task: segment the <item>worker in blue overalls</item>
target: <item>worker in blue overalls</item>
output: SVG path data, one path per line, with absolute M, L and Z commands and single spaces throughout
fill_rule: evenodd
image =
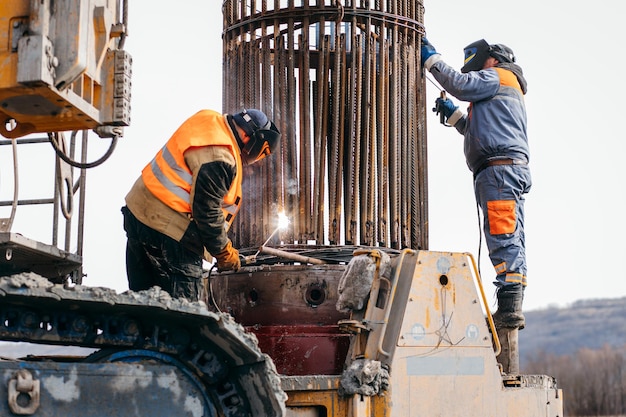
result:
M 527 283 L 527 269 L 525 251 L 524 218 L 524 197 L 531 187 L 531 177 L 529 167 L 529 150 L 527 134 L 527 120 L 524 99 L 527 89 L 527 83 L 511 49 L 501 44 L 490 44 L 483 39 L 470 44 L 464 49 L 465 59 L 460 72 L 447 65 L 427 39 L 423 37 L 421 49 L 421 63 L 448 93 L 460 100 L 469 102 L 468 113 L 463 113 L 444 93 L 436 102 L 435 110 L 445 117 L 444 123 L 457 129 L 464 137 L 464 150 L 468 167 L 473 172 L 476 201 L 483 215 L 483 229 L 491 260 L 495 269 L 498 307 L 493 317 L 502 347 L 498 360 L 506 374 L 519 374 L 519 359 L 517 332 L 525 326 L 525 320 L 522 311 L 523 294 Z

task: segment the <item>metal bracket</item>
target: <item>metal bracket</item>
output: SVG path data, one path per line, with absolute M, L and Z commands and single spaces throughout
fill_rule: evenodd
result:
M 9 230 L 10 218 L 0 218 L 0 232 L 9 232 Z
M 8 388 L 8 404 L 12 413 L 19 415 L 31 415 L 36 412 L 40 404 L 40 381 L 34 379 L 31 373 L 25 369 L 21 369 L 15 373 L 9 381 Z
M 339 330 L 344 333 L 357 334 L 365 333 L 370 331 L 371 329 L 370 327 L 366 326 L 366 324 L 357 320 L 346 319 L 338 321 Z
M 19 39 L 23 36 L 28 32 L 28 19 L 21 17 L 23 18 L 17 18 L 12 22 L 11 45 L 11 52 L 17 52 Z

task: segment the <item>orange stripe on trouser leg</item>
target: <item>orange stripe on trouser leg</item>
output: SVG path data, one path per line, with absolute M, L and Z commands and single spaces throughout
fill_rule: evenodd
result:
M 505 278 L 505 282 L 514 283 L 521 283 L 522 285 L 526 285 L 526 277 L 519 273 L 507 273 Z
M 490 235 L 496 235 L 501 234 L 514 233 L 516 226 L 516 219 L 515 200 L 497 200 L 495 201 L 488 201 L 487 204 L 489 225 Z
M 494 266 L 494 268 L 497 274 L 502 274 L 506 272 L 506 262 L 502 262 L 499 264 Z

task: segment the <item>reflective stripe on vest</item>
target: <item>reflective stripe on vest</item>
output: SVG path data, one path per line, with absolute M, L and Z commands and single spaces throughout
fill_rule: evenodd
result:
M 228 231 L 233 222 L 236 215 L 240 207 L 241 199 L 239 195 L 233 204 L 223 204 L 222 209 L 224 216 L 225 220 L 224 227 L 226 231 Z
M 153 159 L 142 171 L 142 178 L 147 188 L 161 201 L 172 209 L 182 213 L 191 213 L 190 195 L 193 178 L 191 172 L 184 161 L 184 152 L 191 147 L 206 146 L 227 146 L 236 159 L 236 175 L 222 203 L 222 210 L 225 221 L 224 227 L 228 231 L 238 211 L 241 202 L 242 164 L 237 143 L 223 115 L 211 110 L 202 110 L 185 121 Z
M 153 159 L 150 164 L 153 173 L 158 181 L 165 185 L 166 188 L 177 196 L 181 200 L 189 202 L 190 198 L 190 189 L 192 181 L 192 175 L 183 168 L 178 166 L 171 153 L 165 145 L 161 150 L 161 154 L 167 166 L 179 176 L 181 180 L 182 180 L 190 187 L 179 186 L 169 179 L 165 173 L 160 168 L 157 162 L 157 158 Z

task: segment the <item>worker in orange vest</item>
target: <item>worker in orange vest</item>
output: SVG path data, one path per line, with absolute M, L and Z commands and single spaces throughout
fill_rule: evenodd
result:
M 122 209 L 127 237 L 126 264 L 129 287 L 133 292 L 158 286 L 173 296 L 194 301 L 203 299 L 202 260 L 209 258 L 206 252 L 215 258 L 218 271 L 238 270 L 241 264 L 238 251 L 232 245 L 227 232 L 237 213 L 242 200 L 241 190 L 243 166 L 258 162 L 275 151 L 280 139 L 280 133 L 274 124 L 261 110 L 245 109 L 239 113 L 231 115 L 209 110 L 201 110 L 185 121 L 145 167 L 125 198 L 126 205 Z

